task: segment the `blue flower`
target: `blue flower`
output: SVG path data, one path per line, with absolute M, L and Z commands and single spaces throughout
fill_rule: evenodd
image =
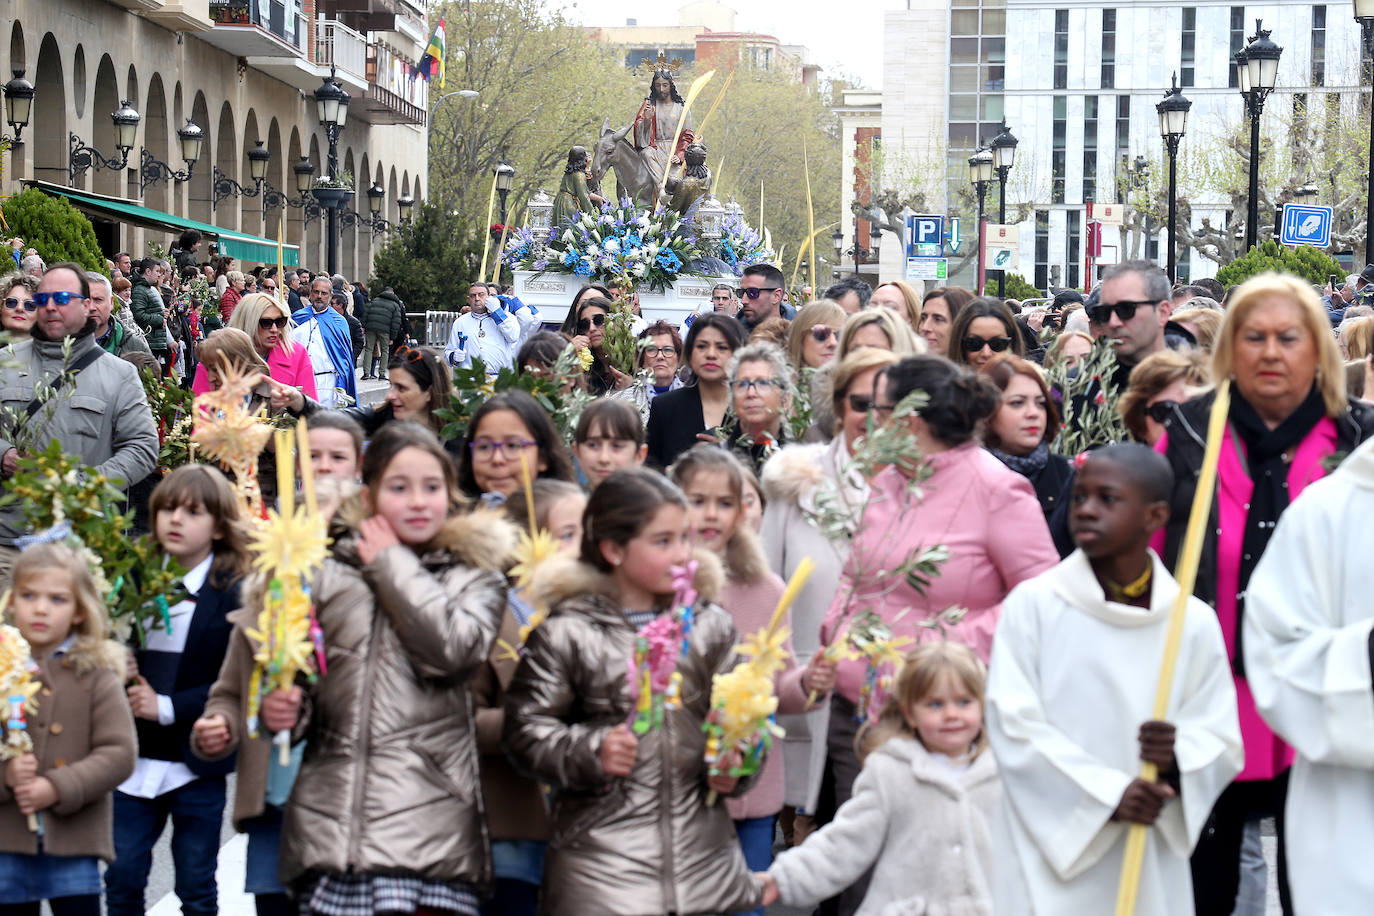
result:
M 626 247 L 633 248 L 642 247 L 642 239 L 638 234 L 631 232 L 624 237 Z
M 534 262 L 533 267 L 534 271 L 541 271 L 545 270 L 548 264 L 547 260 L 541 259 Z
M 667 273 L 675 273 L 680 269 L 682 262 L 674 252 L 669 249 L 660 252 L 655 260 Z
M 563 254 L 562 262 L 565 266 L 572 267 L 576 264 L 579 259 L 579 254 L 577 250 L 571 248 Z
M 592 266 L 587 260 L 583 259 L 578 262 L 574 268 L 574 274 L 581 276 L 590 276 L 593 270 Z

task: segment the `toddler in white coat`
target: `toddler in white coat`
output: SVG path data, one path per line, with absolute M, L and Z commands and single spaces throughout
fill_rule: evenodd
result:
M 806 906 L 833 896 L 858 880 L 871 866 L 874 874 L 856 916 L 986 916 L 992 912 L 990 881 L 992 858 L 989 826 L 1000 799 L 1001 785 L 993 755 L 987 752 L 982 720 L 986 669 L 969 647 L 953 642 L 932 642 L 919 645 L 907 657 L 877 724 L 862 739 L 867 753 L 851 799 L 839 809 L 833 821 L 778 858 L 769 871 L 757 875 L 764 885 L 764 902 Z

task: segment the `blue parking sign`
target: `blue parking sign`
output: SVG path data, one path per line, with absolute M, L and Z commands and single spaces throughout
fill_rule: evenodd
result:
M 919 252 L 927 252 L 931 250 L 929 246 L 934 246 L 934 255 L 924 255 L 938 257 L 945 240 L 945 217 L 941 215 L 918 214 L 907 217 L 908 245 L 908 258 L 922 256 Z
M 1283 244 L 1295 246 L 1305 245 L 1324 248 L 1329 246 L 1333 208 L 1325 206 L 1316 206 L 1287 203 L 1283 208 L 1280 240 Z

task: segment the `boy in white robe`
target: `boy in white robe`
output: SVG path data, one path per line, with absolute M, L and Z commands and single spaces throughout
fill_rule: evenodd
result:
M 1363 443 L 1329 476 L 1310 485 L 1283 514 L 1249 584 L 1242 640 L 1249 683 L 1259 711 L 1270 727 L 1296 750 L 1286 805 L 1288 873 L 1295 913 L 1368 914 L 1374 907 L 1374 870 L 1369 859 L 1374 846 L 1374 683 L 1371 678 L 1371 654 L 1374 650 L 1374 567 L 1364 535 L 1374 514 L 1374 439 Z
M 1173 475 L 1162 456 L 1135 443 L 1095 450 L 1079 472 L 1071 499 L 1070 528 L 1079 549 L 1057 567 L 1015 588 L 1005 601 L 992 652 L 987 693 L 987 731 L 1005 785 L 996 840 L 1001 867 L 994 877 L 995 914 L 1111 914 L 1115 908 L 1127 832 L 1132 822 L 1150 825 L 1135 913 L 1177 916 L 1194 910 L 1189 857 L 1217 797 L 1242 767 L 1243 751 L 1230 668 L 1216 615 L 1202 602 L 1189 597 L 1166 722 L 1150 721 L 1169 617 L 1180 588 L 1148 546 L 1151 535 L 1166 523 Z M 1137 777 L 1143 759 L 1159 765 L 1159 781 L 1149 783 Z

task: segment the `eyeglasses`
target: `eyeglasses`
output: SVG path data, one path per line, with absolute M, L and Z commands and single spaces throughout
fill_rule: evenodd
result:
M 27 312 L 33 312 L 37 310 L 37 305 L 33 299 L 20 299 L 16 297 L 8 297 L 3 300 L 4 309 L 13 311 L 21 307 Z
M 282 329 L 286 328 L 290 319 L 286 316 L 281 316 L 275 319 L 264 317 L 259 318 L 258 325 L 260 329 L 265 331 L 273 328 Z
M 34 294 L 32 301 L 39 307 L 45 307 L 50 300 L 59 306 L 67 306 L 74 300 L 84 300 L 88 298 L 80 294 L 66 291 L 59 291 L 55 292 L 39 292 Z
M 579 333 L 585 333 L 589 331 L 593 325 L 598 328 L 604 327 L 606 320 L 606 314 L 599 314 L 586 318 L 578 319 L 576 327 Z
M 277 287 L 273 284 L 264 283 L 261 287 L 264 291 L 275 291 Z
M 1178 406 L 1177 402 L 1169 400 L 1161 400 L 1147 406 L 1144 410 L 1145 414 L 1156 422 L 1162 425 L 1166 425 L 1170 422 L 1173 412 Z
M 1128 300 L 1109 304 L 1099 304 L 1087 310 L 1090 322 L 1094 324 L 1106 324 L 1114 311 L 1123 323 L 1129 321 L 1135 316 L 1138 307 L 1155 307 L 1160 303 L 1150 300 Z
M 670 346 L 660 347 L 654 347 L 650 346 L 643 349 L 642 353 L 651 357 L 668 357 L 676 354 L 676 349 Z
M 736 394 L 744 394 L 752 389 L 756 389 L 760 395 L 765 395 L 774 389 L 782 389 L 782 384 L 778 380 L 770 378 L 761 378 L 759 379 L 740 379 L 732 381 L 730 385 Z
M 966 353 L 975 353 L 987 346 L 994 352 L 1000 353 L 1011 347 L 1012 339 L 1007 336 L 1003 336 L 991 338 L 985 338 L 974 335 L 968 335 L 963 338 L 962 347 Z
M 895 404 L 879 404 L 875 401 L 871 403 L 871 410 L 877 414 L 881 418 L 890 417 L 896 406 Z
M 422 361 L 424 355 L 422 351 L 408 346 L 401 346 L 395 351 L 394 358 L 409 363 L 414 363 Z
M 753 300 L 758 299 L 761 293 L 775 291 L 781 288 L 777 287 L 766 287 L 762 288 L 749 288 L 751 289 L 740 288 L 736 290 L 736 295 L 742 298 L 747 298 Z
M 836 333 L 834 329 L 825 325 L 815 325 L 810 329 L 810 333 L 813 339 L 819 343 L 824 343 L 830 340 Z
M 851 410 L 857 413 L 868 413 L 874 406 L 874 402 L 873 398 L 867 396 L 856 394 L 848 394 L 847 401 Z
M 498 451 L 506 460 L 515 460 L 525 449 L 537 446 L 536 441 L 511 438 L 502 441 L 487 439 L 480 439 L 467 443 L 474 461 L 485 462 L 492 460 Z

